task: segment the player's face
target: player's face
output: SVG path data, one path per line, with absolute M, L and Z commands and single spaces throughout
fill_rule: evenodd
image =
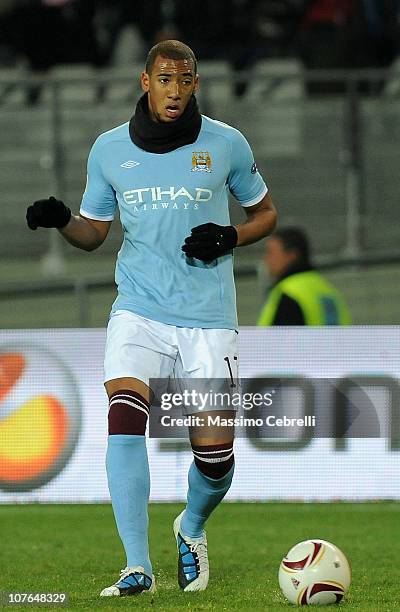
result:
M 175 60 L 157 56 L 150 74 L 143 72 L 141 76 L 141 81 L 142 89 L 149 94 L 148 97 L 150 114 L 155 121 L 166 122 L 172 122 L 182 115 L 191 97 L 198 89 L 198 75 L 195 74 L 194 63 L 190 60 Z
M 283 243 L 278 237 L 271 237 L 267 240 L 264 260 L 271 277 L 275 279 L 279 278 L 293 263 L 297 257 L 296 251 L 285 250 Z

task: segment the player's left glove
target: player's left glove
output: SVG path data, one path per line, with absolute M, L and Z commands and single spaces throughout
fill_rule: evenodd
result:
M 186 238 L 182 249 L 188 257 L 193 257 L 208 262 L 228 253 L 237 245 L 238 237 L 235 227 L 231 226 L 223 226 L 212 223 L 207 223 L 192 228 L 191 235 Z

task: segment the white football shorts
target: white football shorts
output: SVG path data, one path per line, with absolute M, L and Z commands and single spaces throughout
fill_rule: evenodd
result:
M 162 380 L 171 383 L 175 391 L 179 391 L 179 381 L 187 379 L 219 380 L 223 386 L 237 389 L 238 379 L 237 331 L 225 329 L 189 328 L 178 327 L 148 319 L 125 310 L 119 310 L 112 314 L 108 323 L 104 366 L 105 382 L 122 377 L 132 377 L 140 380 L 150 387 L 150 380 Z M 157 393 L 164 391 L 158 387 Z M 189 413 L 184 408 L 183 413 Z

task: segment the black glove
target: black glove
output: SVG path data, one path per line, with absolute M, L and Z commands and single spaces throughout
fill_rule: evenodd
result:
M 182 249 L 188 257 L 193 257 L 208 262 L 228 253 L 237 245 L 238 236 L 235 227 L 231 226 L 222 226 L 212 223 L 207 223 L 192 228 L 191 235 L 186 238 Z
M 61 201 L 51 196 L 50 198 L 37 201 L 32 205 L 28 207 L 26 215 L 27 224 L 30 229 L 35 230 L 39 227 L 52 228 L 50 227 L 61 228 L 66 226 L 71 217 L 71 210 Z

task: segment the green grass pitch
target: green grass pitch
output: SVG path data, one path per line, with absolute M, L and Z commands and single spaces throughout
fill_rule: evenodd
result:
M 296 542 L 314 537 L 333 541 L 346 553 L 352 566 L 353 578 L 351 589 L 338 609 L 366 611 L 394 611 L 400 609 L 399 578 L 400 503 L 353 503 L 310 504 L 290 503 L 222 504 L 210 519 L 207 528 L 211 573 L 207 592 L 186 594 L 179 591 L 176 581 L 176 553 L 172 533 L 172 520 L 183 507 L 176 504 L 151 504 L 150 509 L 150 541 L 153 565 L 157 583 L 155 596 L 143 595 L 137 597 L 99 599 L 98 594 L 102 588 L 114 582 L 124 564 L 123 551 L 115 529 L 110 505 L 25 505 L 0 507 L 0 591 L 35 592 L 68 592 L 70 601 L 63 609 L 112 610 L 127 609 L 171 611 L 182 610 L 228 610 L 274 611 L 295 608 L 283 600 L 277 581 L 277 570 L 282 557 Z M 31 609 L 38 606 L 29 605 L 2 608 Z

